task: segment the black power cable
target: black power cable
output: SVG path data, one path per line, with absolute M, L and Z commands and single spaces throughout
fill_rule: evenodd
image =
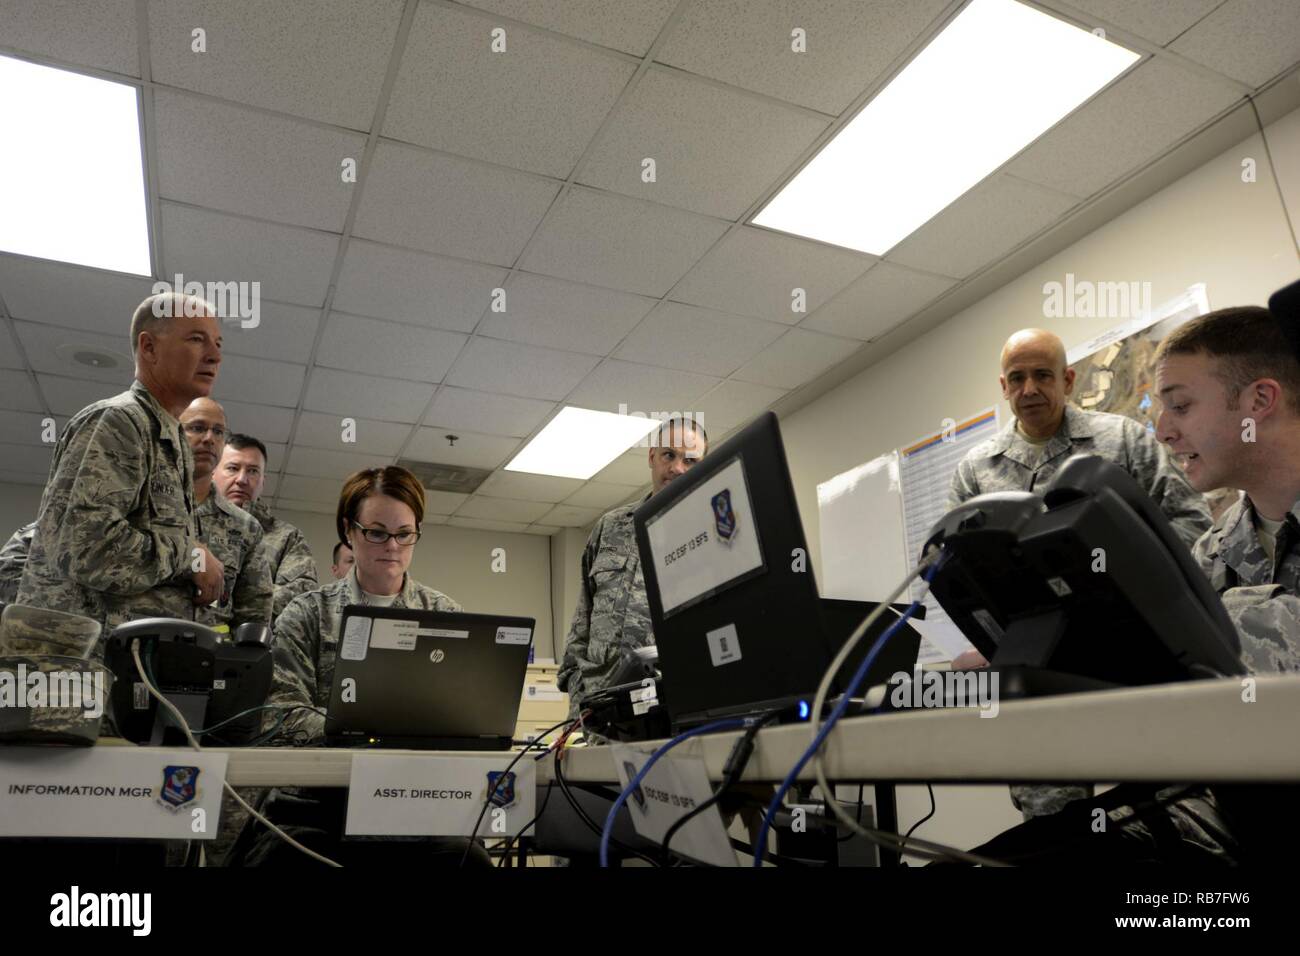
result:
M 594 822 L 573 796 L 565 779 L 561 767 L 560 752 L 557 748 L 555 759 L 555 779 L 560 785 L 560 789 L 574 811 L 588 828 L 599 837 L 603 837 L 603 829 Z M 621 842 L 611 836 L 610 844 L 621 851 L 634 856 L 656 867 L 660 865 L 657 861 Z
M 460 862 L 458 867 L 463 868 L 468 858 L 471 847 L 485 816 L 494 798 L 505 783 L 514 767 L 530 750 L 541 745 L 546 736 L 562 727 L 575 722 L 575 718 L 567 718 L 550 727 L 531 742 L 515 756 L 490 788 L 478 817 L 472 829 Z

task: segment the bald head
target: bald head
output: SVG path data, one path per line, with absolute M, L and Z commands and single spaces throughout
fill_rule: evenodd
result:
M 199 480 L 209 481 L 222 455 L 228 431 L 227 419 L 223 407 L 210 397 L 201 397 L 192 401 L 178 418 L 194 456 L 196 484 Z
M 1022 432 L 1031 438 L 1042 439 L 1051 437 L 1060 428 L 1069 396 L 1072 392 L 1075 376 L 1074 370 L 1066 367 L 1067 355 L 1062 340 L 1052 332 L 1040 329 L 1024 329 L 1013 334 L 1004 345 L 1001 354 L 1001 387 Z

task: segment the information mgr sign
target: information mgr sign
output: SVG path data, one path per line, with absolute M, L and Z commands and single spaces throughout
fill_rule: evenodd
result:
M 218 831 L 227 755 L 183 750 L 170 751 L 111 746 L 71 750 L 48 748 L 0 747 L 0 836 L 111 837 L 138 839 L 213 839 Z

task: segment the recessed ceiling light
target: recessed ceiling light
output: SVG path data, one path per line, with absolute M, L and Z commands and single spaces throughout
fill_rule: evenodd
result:
M 974 0 L 943 30 L 753 218 L 754 224 L 881 256 L 1140 59 L 1139 54 L 1014 0 Z
M 505 466 L 505 470 L 587 480 L 660 425 L 659 420 L 566 406 Z
M 0 89 L 7 91 L 0 99 L 0 181 L 4 198 L 0 210 L 0 250 L 138 275 L 152 275 L 138 115 L 136 87 L 0 56 Z

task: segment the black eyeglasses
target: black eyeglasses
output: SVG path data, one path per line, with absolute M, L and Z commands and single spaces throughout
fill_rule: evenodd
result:
M 366 541 L 375 544 L 386 544 L 389 539 L 394 539 L 399 546 L 409 547 L 414 545 L 422 534 L 421 530 L 392 532 L 377 528 L 367 528 L 355 521 L 351 521 L 352 525 L 360 532 Z
M 207 425 L 197 422 L 190 422 L 182 425 L 183 430 L 188 434 L 197 437 L 201 437 L 205 434 L 210 431 L 216 440 L 224 440 L 227 434 L 227 430 L 223 426 L 217 425 Z

